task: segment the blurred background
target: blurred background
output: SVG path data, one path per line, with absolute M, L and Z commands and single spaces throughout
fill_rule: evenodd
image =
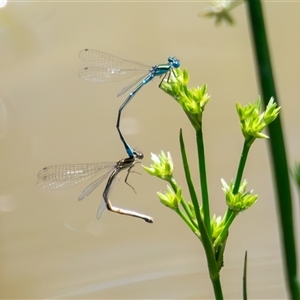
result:
M 260 93 L 257 83 L 245 5 L 238 6 L 232 14 L 236 22 L 234 28 L 227 25 L 216 27 L 213 20 L 199 18 L 198 13 L 209 7 L 209 2 L 86 2 L 60 1 L 10 2 L 0 10 L 0 192 L 0 299 L 106 298 L 155 299 L 210 299 L 214 297 L 207 270 L 207 264 L 202 246 L 176 214 L 159 203 L 156 192 L 166 190 L 166 183 L 147 175 L 138 164 L 134 170 L 143 175 L 131 174 L 129 181 L 137 193 L 124 184 L 125 171 L 121 173 L 109 198 L 114 205 L 147 214 L 154 218 L 154 224 L 147 224 L 141 220 L 105 212 L 100 221 L 96 220 L 97 207 L 101 201 L 104 184 L 82 202 L 77 201 L 78 196 L 88 183 L 64 191 L 46 191 L 36 187 L 37 172 L 47 165 L 109 161 L 116 161 L 127 156 L 115 128 L 117 111 L 126 96 L 115 97 L 128 82 L 97 84 L 84 81 L 76 74 L 86 65 L 78 57 L 78 52 L 85 48 L 97 49 L 120 57 L 150 65 L 165 63 L 170 55 L 180 58 L 182 68 L 189 70 L 191 87 L 207 83 L 211 100 L 206 108 L 203 122 L 211 212 L 220 215 L 226 210 L 220 179 L 224 178 L 228 182 L 235 177 L 243 142 L 235 107 L 237 100 L 243 104 L 255 101 Z M 228 299 L 242 298 L 242 276 L 244 252 L 248 251 L 248 296 L 253 299 L 286 299 L 287 295 L 284 283 L 274 192 L 268 156 L 268 141 L 258 139 L 251 149 L 244 176 L 248 181 L 248 188 L 259 194 L 259 200 L 251 209 L 238 216 L 230 232 L 221 273 L 224 297 Z M 178 104 L 158 88 L 159 78 L 141 90 L 123 112 L 121 127 L 129 145 L 144 152 L 143 165 L 150 165 L 150 152 L 170 151 L 174 162 L 176 181 L 182 186 L 185 197 L 189 197 L 183 173 L 178 139 L 179 129 L 183 130 L 195 185 L 199 187 L 194 130 Z M 283 108 L 281 112 L 290 164 L 299 159 L 299 63 L 300 43 L 297 29 L 300 25 L 299 13 L 300 3 L 268 1 L 263 3 L 279 99 Z M 296 216 L 300 207 L 295 206 Z

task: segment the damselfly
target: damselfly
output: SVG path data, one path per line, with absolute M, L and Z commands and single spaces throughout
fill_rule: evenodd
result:
M 79 164 L 75 164 L 55 165 L 46 167 L 39 171 L 38 176 L 37 186 L 46 189 L 55 190 L 59 190 L 71 187 L 77 185 L 77 184 L 92 178 L 100 174 L 106 170 L 105 174 L 86 187 L 78 198 L 79 201 L 82 200 L 92 192 L 109 176 L 108 181 L 103 193 L 103 198 L 97 212 L 97 219 L 100 219 L 105 207 L 110 211 L 121 214 L 140 218 L 149 223 L 153 223 L 153 219 L 146 215 L 131 211 L 113 207 L 108 199 L 108 195 L 112 184 L 114 180 L 120 171 L 127 169 L 127 174 L 125 180 L 126 184 L 133 188 L 127 181 L 130 172 L 136 163 L 139 163 L 144 157 L 142 152 L 133 151 L 133 156 L 118 161 L 113 163 L 101 163 Z
M 79 52 L 79 57 L 83 60 L 91 64 L 92 65 L 79 71 L 79 77 L 81 77 L 88 81 L 95 82 L 110 82 L 117 81 L 139 75 L 139 78 L 122 89 L 117 96 L 120 96 L 130 89 L 136 86 L 129 94 L 125 100 L 119 108 L 116 126 L 120 137 L 125 147 L 127 153 L 131 158 L 133 155 L 133 150 L 125 140 L 119 127 L 121 115 L 122 111 L 129 102 L 141 88 L 149 82 L 155 77 L 159 77 L 163 76 L 162 82 L 167 75 L 173 72 L 173 68 L 178 68 L 180 65 L 180 61 L 174 57 L 168 57 L 168 63 L 156 65 L 150 67 L 146 65 L 123 59 L 97 50 L 89 49 L 85 49 Z

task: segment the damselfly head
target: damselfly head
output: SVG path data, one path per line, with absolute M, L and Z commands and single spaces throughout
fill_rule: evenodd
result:
M 173 67 L 176 68 L 180 67 L 180 62 L 177 58 L 173 57 L 169 57 L 168 60 L 169 64 Z
M 141 160 L 144 158 L 144 157 L 143 153 L 138 151 L 134 151 L 133 153 L 135 158 Z

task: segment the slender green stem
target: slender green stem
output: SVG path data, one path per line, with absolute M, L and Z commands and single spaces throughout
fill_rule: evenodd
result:
M 202 197 L 202 202 L 204 218 L 204 222 L 209 236 L 211 235 L 210 220 L 209 195 L 208 197 L 208 194 L 207 177 L 206 173 L 205 156 L 203 137 L 202 128 L 196 132 L 197 147 L 198 153 L 199 172 L 200 176 L 200 181 Z
M 245 139 L 244 143 L 241 158 L 240 156 L 240 160 L 236 177 L 233 190 L 233 194 L 237 194 L 238 191 L 241 183 L 242 177 L 246 162 L 247 158 L 250 148 L 250 143 L 248 143 Z
M 201 241 L 200 231 L 199 233 L 199 231 L 196 225 L 195 227 L 194 225 L 184 213 L 183 214 L 179 208 L 178 208 L 175 210 L 178 214 L 190 228 L 196 235 Z
M 228 231 L 230 227 L 236 216 L 236 212 L 235 214 L 232 210 L 231 211 L 228 207 L 225 215 L 226 221 L 226 222 L 224 227 L 222 231 L 219 235 L 215 240 L 213 244 L 213 246 L 216 250 L 218 248 L 221 242 L 225 240 L 225 239 L 228 235 Z
M 210 277 L 214 290 L 215 298 L 222 300 L 223 296 L 222 289 L 220 281 L 218 265 L 216 261 L 214 249 L 212 244 L 211 235 L 208 234 L 207 229 L 211 226 L 205 226 L 200 213 L 200 209 L 198 201 L 192 181 L 186 154 L 184 142 L 182 132 L 180 129 L 180 144 L 183 163 L 186 178 L 195 212 L 196 217 L 198 224 L 207 260 Z
M 247 250 L 245 253 L 244 262 L 243 279 L 243 300 L 247 300 L 248 299 L 247 294 Z
M 182 197 L 182 201 L 180 203 L 185 211 L 190 220 L 197 229 L 198 227 L 198 226 L 195 220 L 194 221 L 194 217 L 186 200 Z M 176 183 L 174 178 L 173 177 L 171 181 L 169 181 L 169 182 L 172 188 L 177 195 L 177 191 L 178 187 L 177 183 Z
M 186 179 L 190 194 L 191 198 L 193 204 L 196 217 L 198 223 L 198 227 L 201 234 L 202 235 L 201 229 L 200 226 L 203 222 L 200 212 L 200 209 L 197 196 L 195 190 L 194 185 L 192 181 L 190 172 L 187 158 L 185 148 L 185 146 L 182 133 L 182 129 L 180 129 L 180 143 L 182 158 L 185 174 Z
M 198 225 L 195 219 L 194 218 L 194 217 L 186 200 L 182 197 L 182 201 L 180 203 L 182 206 L 184 210 L 189 218 L 189 219 L 196 228 L 198 229 Z
M 286 273 L 291 299 L 300 299 L 299 278 L 297 278 L 297 269 L 298 263 L 295 242 L 292 200 L 290 186 L 288 168 L 284 140 L 280 118 L 280 114 L 275 121 L 269 126 L 270 146 L 272 162 L 275 177 L 275 181 L 274 185 L 277 192 L 277 203 L 281 226 L 281 233 L 283 252 L 286 268 Z M 278 104 L 279 102 L 276 92 L 271 63 L 262 9 L 260 0 L 247 0 L 250 25 L 251 29 L 256 60 L 257 71 L 263 97 L 262 99 L 266 107 L 268 100 L 273 96 Z

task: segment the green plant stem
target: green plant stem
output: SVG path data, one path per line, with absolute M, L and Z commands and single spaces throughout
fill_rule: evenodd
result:
M 237 173 L 234 185 L 233 192 L 234 195 L 237 194 L 242 180 L 242 177 L 246 162 L 250 147 L 251 144 L 246 141 L 248 140 L 245 140 L 244 143 L 242 153 L 241 155 Z
M 200 231 L 202 238 L 202 240 L 205 251 L 208 264 L 209 273 L 210 277 L 212 283 L 215 296 L 215 299 L 222 300 L 223 300 L 222 286 L 221 286 L 219 270 L 215 255 L 213 246 L 210 237 L 207 232 L 203 222 L 200 222 L 199 225 Z
M 194 206 L 195 213 L 204 248 L 208 265 L 209 273 L 211 281 L 213 286 L 215 297 L 216 299 L 221 300 L 223 299 L 222 287 L 221 287 L 219 271 L 215 256 L 214 249 L 212 243 L 211 237 L 208 233 L 205 225 L 203 221 L 200 213 L 200 209 L 197 197 L 195 191 L 194 186 L 192 182 L 188 163 L 185 148 L 182 132 L 180 129 L 180 145 L 185 175 L 191 196 L 192 202 Z
M 189 206 L 187 202 L 183 197 L 182 200 L 180 203 L 182 206 L 193 225 L 198 229 L 198 225 L 194 218 L 193 214 L 192 214 Z
M 217 264 L 220 271 L 221 269 L 222 268 L 224 263 L 224 259 L 223 258 L 226 245 L 228 234 L 226 238 L 227 239 L 224 239 L 222 243 L 217 249 L 216 254 L 216 256 Z
M 219 300 L 223 300 L 222 287 L 221 288 L 220 276 L 218 272 L 218 276 L 213 279 L 211 279 L 212 281 L 215 297 L 215 299 Z
M 197 222 L 194 219 L 194 217 L 186 200 L 182 197 L 182 201 L 180 203 L 182 206 L 193 225 L 194 227 L 198 228 Z M 168 181 L 170 184 L 175 193 L 177 194 L 178 188 L 177 182 L 176 184 L 174 177 L 173 179 L 172 177 L 171 181 Z
M 213 246 L 216 250 L 217 249 L 222 241 L 224 241 L 226 236 L 228 236 L 228 231 L 230 227 L 236 216 L 236 212 L 235 214 L 232 210 L 231 211 L 228 207 L 224 218 L 226 219 L 226 222 L 224 227 L 222 231 L 219 236 L 215 239 Z
M 243 279 L 243 300 L 247 300 L 248 299 L 247 294 L 247 250 L 245 253 L 244 262 Z
M 207 179 L 206 170 L 205 159 L 205 155 L 203 138 L 202 127 L 196 132 L 196 136 L 198 155 L 199 171 L 200 177 L 200 181 L 202 197 L 202 203 L 204 218 L 204 222 L 205 226 L 207 229 L 208 235 L 211 236 L 210 217 L 209 198 L 208 194 Z
M 185 174 L 186 179 L 194 209 L 198 225 L 199 231 L 201 235 L 207 234 L 207 230 L 202 234 L 201 229 L 203 227 L 205 227 L 200 213 L 200 209 L 197 196 L 195 190 L 194 185 L 192 181 L 190 172 L 187 158 L 186 154 L 184 141 L 183 138 L 182 129 L 180 129 L 180 146 L 181 150 L 182 158 Z M 208 238 L 210 240 L 211 240 L 209 236 Z M 203 225 L 202 227 L 199 225 Z
M 185 214 L 184 215 L 178 207 L 175 211 L 177 212 L 177 213 L 190 228 L 201 241 L 202 241 L 200 233 L 197 227 L 195 226 L 194 225 Z
M 269 126 L 270 146 L 272 164 L 274 172 L 275 181 L 274 185 L 276 189 L 278 210 L 281 226 L 281 230 L 282 246 L 286 269 L 286 275 L 291 299 L 300 299 L 300 290 L 299 279 L 297 276 L 297 266 L 298 266 L 295 242 L 292 200 L 290 186 L 288 168 L 283 134 L 279 115 L 275 121 Z M 252 32 L 253 44 L 255 53 L 258 76 L 262 93 L 262 99 L 265 106 L 272 96 L 279 105 L 278 98 L 276 92 L 271 63 L 263 15 L 261 4 L 260 0 L 247 0 L 250 25 Z

